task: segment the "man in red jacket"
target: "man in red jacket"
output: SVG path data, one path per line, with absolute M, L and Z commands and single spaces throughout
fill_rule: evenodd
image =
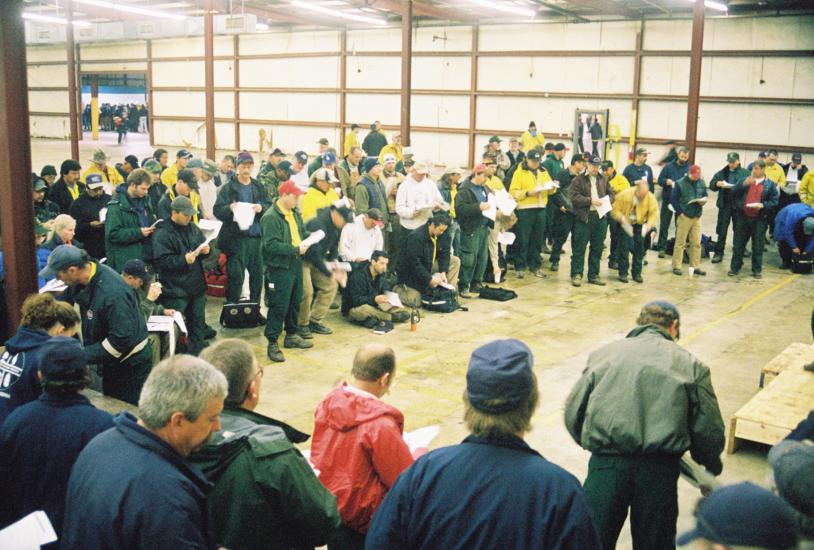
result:
M 352 381 L 344 383 L 329 393 L 316 409 L 311 451 L 311 461 L 319 472 L 319 479 L 336 497 L 342 524 L 330 549 L 364 549 L 365 536 L 375 512 L 400 474 L 414 462 L 403 436 L 403 414 L 394 407 L 383 402 L 381 398 L 388 393 L 395 376 L 395 354 L 391 348 L 378 344 L 367 344 L 358 350 L 355 356 L 351 373 Z

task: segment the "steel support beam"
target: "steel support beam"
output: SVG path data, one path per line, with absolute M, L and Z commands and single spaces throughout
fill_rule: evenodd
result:
M 233 40 L 233 82 L 234 88 L 233 92 L 234 108 L 234 147 L 236 151 L 241 151 L 240 140 L 240 76 L 239 69 L 240 65 L 239 54 L 239 47 L 240 39 L 239 35 L 234 35 Z M 218 160 L 214 158 L 210 160 Z
M 476 14 L 457 9 L 446 7 L 442 8 L 419 1 L 413 1 L 413 15 L 415 16 L 448 21 L 477 22 L 478 20 Z M 398 14 L 402 12 L 402 8 L 400 0 L 368 0 L 368 5 L 373 8 L 385 10 Z
M 206 12 L 204 16 L 205 72 L 205 107 L 206 119 L 205 123 L 206 135 L 206 157 L 210 159 L 215 159 L 215 147 L 216 143 L 215 132 L 214 86 L 214 40 L 213 11 L 212 0 L 207 0 L 206 5 Z
M 338 158 L 344 157 L 345 141 L 345 130 L 347 123 L 346 117 L 347 81 L 347 30 L 343 29 L 340 34 L 339 83 L 339 137 L 337 153 Z
M 146 77 L 147 97 L 147 102 L 148 118 L 147 120 L 149 145 L 155 147 L 153 125 L 153 93 L 152 72 L 153 68 L 152 53 L 152 40 L 147 39 L 146 43 L 147 65 Z
M 471 50 L 472 50 L 471 57 L 470 88 L 469 123 L 469 133 L 468 154 L 469 166 L 473 167 L 477 164 L 475 161 L 476 126 L 477 118 L 478 69 L 479 31 L 479 26 L 475 25 L 472 27 Z
M 410 134 L 411 106 L 411 79 L 412 57 L 412 36 L 413 14 L 413 0 L 402 0 L 402 33 L 401 56 L 401 102 L 400 133 L 403 146 L 407 146 L 411 145 Z
M 79 138 L 80 134 L 79 119 L 77 103 L 77 73 L 75 59 L 75 55 L 76 47 L 74 39 L 74 31 L 72 21 L 72 0 L 66 0 L 66 18 L 68 22 L 66 26 L 66 40 L 68 83 L 69 113 L 71 158 L 78 161 L 79 159 Z
M 0 56 L 2 60 L 0 67 L 0 162 L 6 168 L 0 182 L 0 203 L 3 207 L 0 217 L 0 233 L 2 237 L 5 280 L 6 309 L 10 328 L 18 327 L 21 317 L 21 306 L 27 295 L 38 292 L 37 273 L 37 262 L 34 239 L 34 219 L 31 180 L 31 152 L 27 84 L 26 53 L 22 0 L 7 0 L 0 3 Z
M 690 72 L 687 111 L 686 134 L 686 144 L 690 152 L 690 162 L 694 162 L 697 137 L 698 119 L 700 99 L 700 87 L 703 52 L 703 45 L 705 14 L 704 0 L 696 0 L 693 11 L 693 17 L 690 58 Z
M 634 59 L 634 69 L 631 106 L 631 119 L 629 145 L 629 151 L 630 159 L 635 150 L 638 122 L 638 116 L 640 99 L 641 77 L 642 54 L 643 36 L 643 21 L 639 20 L 637 23 L 635 43 L 636 51 Z

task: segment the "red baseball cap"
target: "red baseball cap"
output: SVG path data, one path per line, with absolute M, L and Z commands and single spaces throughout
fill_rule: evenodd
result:
M 302 190 L 298 187 L 296 185 L 291 179 L 279 185 L 278 192 L 280 196 L 287 194 L 294 194 L 300 196 L 304 194 Z
M 701 167 L 698 165 L 691 165 L 688 170 L 690 175 L 694 177 L 700 177 L 701 173 Z
M 481 164 L 476 165 L 473 170 L 473 174 L 476 174 L 485 172 L 489 169 L 488 168 L 486 164 L 481 163 Z

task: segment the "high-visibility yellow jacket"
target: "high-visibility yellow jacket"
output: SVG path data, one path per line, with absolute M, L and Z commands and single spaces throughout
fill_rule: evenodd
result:
M 521 149 L 526 153 L 532 149 L 537 146 L 544 147 L 545 145 L 545 138 L 542 132 L 538 131 L 536 136 L 532 136 L 530 132 L 526 131 L 521 135 L 520 140 Z
M 551 177 L 545 169 L 540 166 L 535 173 L 528 169 L 526 162 L 522 162 L 517 168 L 513 175 L 509 190 L 510 193 L 517 202 L 517 209 L 538 208 L 545 208 L 547 204 L 549 196 L 556 193 L 556 188 L 548 191 L 544 191 L 537 195 L 529 195 L 528 193 L 550 181 Z
M 650 191 L 644 200 L 639 200 L 635 198 L 635 188 L 629 186 L 628 188 L 616 194 L 613 204 L 611 215 L 613 219 L 620 223 L 625 220 L 629 223 L 633 223 L 631 216 L 635 209 L 635 223 L 653 227 L 658 223 L 659 217 L 659 206 L 653 193 Z

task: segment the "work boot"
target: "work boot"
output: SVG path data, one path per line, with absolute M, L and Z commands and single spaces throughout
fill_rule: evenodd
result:
M 694 275 L 699 276 L 706 276 L 707 272 L 699 268 L 695 268 L 694 273 Z
M 297 329 L 297 334 L 302 338 L 308 340 L 313 339 L 313 335 L 309 327 L 307 326 L 299 326 Z
M 391 318 L 392 321 L 397 323 L 404 322 L 410 319 L 410 313 L 407 311 L 399 311 L 392 313 Z
M 606 286 L 606 284 L 604 280 L 603 280 L 599 277 L 595 277 L 593 278 L 589 278 L 588 280 L 589 284 L 592 284 L 598 286 Z
M 534 276 L 538 277 L 539 278 L 547 278 L 547 276 L 543 271 L 542 269 L 538 269 L 534 272 Z
M 267 349 L 267 356 L 271 361 L 276 362 L 284 362 L 285 358 L 276 341 L 272 342 L 269 342 Z
M 295 333 L 293 334 L 287 334 L 284 340 L 284 348 L 292 348 L 307 349 L 313 347 L 313 343 L 309 341 L 304 339 L 300 336 Z
M 479 293 L 483 286 L 481 283 L 475 282 L 476 283 L 472 283 L 470 290 L 474 293 Z
M 629 281 L 628 277 L 625 275 L 619 275 L 618 278 L 619 281 L 623 283 L 628 283 Z
M 376 325 L 377 327 L 379 320 L 373 317 L 369 317 L 362 323 L 364 327 L 368 329 L 372 329 L 376 327 Z
M 779 269 L 783 270 L 787 270 L 791 268 L 791 265 L 788 263 L 782 263 L 779 267 Z
M 723 259 L 723 255 L 722 254 L 718 254 L 716 253 L 711 261 L 713 264 L 721 263 Z
M 637 276 L 633 276 L 633 280 L 637 283 L 643 283 L 643 279 L 641 275 L 635 275 Z
M 518 269 L 517 271 L 516 269 L 516 277 L 519 279 L 523 279 L 525 276 L 525 272 L 524 268 L 523 270 Z
M 682 271 L 680 268 L 673 268 L 672 271 L 673 274 L 679 276 L 681 276 L 683 272 Z
M 469 293 L 469 289 L 465 287 L 463 287 L 459 289 L 459 295 L 461 298 L 468 299 L 472 298 L 471 294 Z
M 658 254 L 658 258 L 665 258 L 666 256 L 666 252 L 663 250 L 659 250 Z
M 557 272 L 559 268 L 559 263 L 557 260 L 556 262 L 552 262 L 550 265 L 550 271 L 555 272 Z
M 614 259 L 610 259 L 612 260 L 609 260 L 608 265 L 609 269 L 613 269 L 615 270 L 619 268 L 618 263 L 618 261 Z
M 204 338 L 205 340 L 209 340 L 214 339 L 217 335 L 218 334 L 216 330 L 210 326 L 209 325 L 205 325 L 204 332 Z
M 762 279 L 762 274 L 759 272 L 753 272 L 753 278 L 758 279 Z
M 733 277 L 737 276 L 739 273 L 739 271 L 735 270 L 730 270 L 727 274 L 728 276 Z
M 316 321 L 311 321 L 308 327 L 312 333 L 323 335 L 328 335 L 333 333 L 332 329 L 331 329 L 320 322 Z
M 581 287 L 582 283 L 582 275 L 575 275 L 571 278 L 571 282 L 572 286 L 577 287 Z

